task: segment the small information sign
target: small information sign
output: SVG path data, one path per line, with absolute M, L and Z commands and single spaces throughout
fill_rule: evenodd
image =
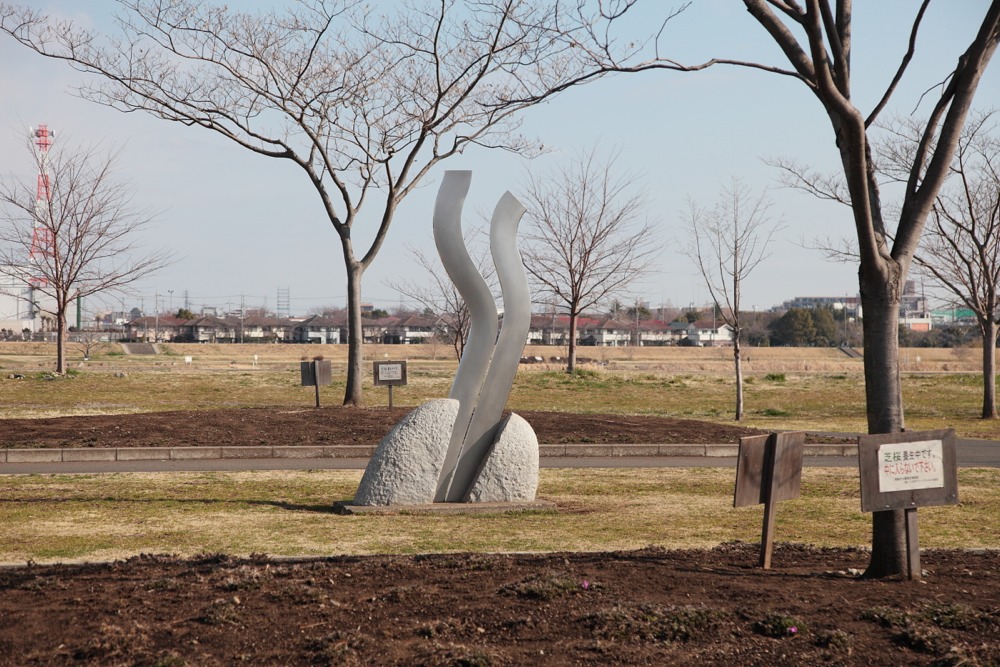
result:
M 948 430 L 891 434 L 867 435 L 859 437 L 859 469 L 861 481 L 862 511 L 868 512 L 936 505 L 956 504 L 958 499 L 956 455 L 954 431 Z
M 764 503 L 765 507 L 762 530 L 760 564 L 765 569 L 769 569 L 773 550 L 776 504 L 780 501 L 799 498 L 805 436 L 804 432 L 786 432 L 767 435 L 741 437 L 738 456 L 736 482 L 734 494 L 734 508 Z
M 300 366 L 301 383 L 303 387 L 315 386 L 315 404 L 318 409 L 320 406 L 320 386 L 332 384 L 332 363 L 328 360 L 316 359 L 312 361 L 301 361 Z
M 911 580 L 919 580 L 921 575 L 917 514 L 917 507 L 958 503 L 958 491 L 955 435 L 952 429 L 936 431 L 865 435 L 858 438 L 858 456 L 861 487 L 861 507 L 864 512 L 903 510 L 906 542 L 908 575 Z
M 929 440 L 905 443 L 885 444 L 878 447 L 879 475 L 879 491 L 883 493 L 887 492 L 937 488 L 945 487 L 943 453 L 943 444 L 941 440 Z
M 374 364 L 374 385 L 379 386 L 406 385 L 406 361 L 376 361 Z
M 393 408 L 393 386 L 407 385 L 406 361 L 374 361 L 373 366 L 374 384 L 377 386 L 388 386 L 388 399 L 389 407 Z
M 301 385 L 305 387 L 312 386 L 328 385 L 332 383 L 332 363 L 328 360 L 314 360 L 300 362 L 300 367 Z

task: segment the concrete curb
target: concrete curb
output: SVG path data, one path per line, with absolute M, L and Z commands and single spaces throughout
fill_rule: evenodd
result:
M 375 450 L 375 446 L 294 446 L 194 447 L 80 448 L 17 449 L 0 449 L 0 463 L 48 463 L 98 461 L 104 462 L 123 461 L 249 459 L 282 459 L 369 458 Z M 540 444 L 539 449 L 540 458 L 572 457 L 577 458 L 600 457 L 735 457 L 738 453 L 738 445 L 724 444 Z M 805 446 L 805 456 L 856 456 L 857 444 L 812 444 Z

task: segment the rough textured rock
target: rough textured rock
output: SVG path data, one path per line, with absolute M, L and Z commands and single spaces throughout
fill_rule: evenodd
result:
M 369 462 L 352 504 L 370 506 L 432 503 L 434 499 L 438 479 L 457 416 L 459 401 L 452 399 L 437 399 L 419 406 L 402 419 L 380 442 Z
M 468 502 L 531 501 L 535 499 L 538 482 L 539 460 L 539 450 L 537 437 L 529 423 L 517 414 L 511 413 L 500 425 L 494 446 L 468 494 Z

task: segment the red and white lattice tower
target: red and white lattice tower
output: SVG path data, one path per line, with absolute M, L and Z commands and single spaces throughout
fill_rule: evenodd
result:
M 52 228 L 50 215 L 51 183 L 50 175 L 48 171 L 48 153 L 55 135 L 47 129 L 47 125 L 41 123 L 36 130 L 31 131 L 37 152 L 39 168 L 35 207 L 36 213 L 29 259 L 36 266 L 53 256 L 54 250 L 54 236 Z M 29 281 L 35 286 L 44 286 L 48 283 L 44 276 L 36 276 Z

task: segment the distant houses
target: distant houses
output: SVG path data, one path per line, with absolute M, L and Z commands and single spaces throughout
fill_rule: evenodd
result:
M 282 318 L 260 315 L 251 315 L 246 317 L 205 315 L 186 320 L 171 316 L 137 318 L 127 324 L 125 334 L 129 339 L 162 342 L 229 343 L 306 343 L 341 344 L 347 341 L 347 315 L 336 313 L 298 318 Z M 669 323 L 657 320 L 629 320 L 606 317 L 579 317 L 577 334 L 579 345 L 609 347 L 684 345 L 707 346 L 727 346 L 732 344 L 731 330 L 720 321 L 676 322 Z M 415 314 L 362 319 L 364 343 L 395 344 L 426 343 L 446 338 L 447 324 L 444 319 Z M 526 343 L 534 345 L 566 345 L 569 339 L 569 317 L 562 315 L 533 315 Z

